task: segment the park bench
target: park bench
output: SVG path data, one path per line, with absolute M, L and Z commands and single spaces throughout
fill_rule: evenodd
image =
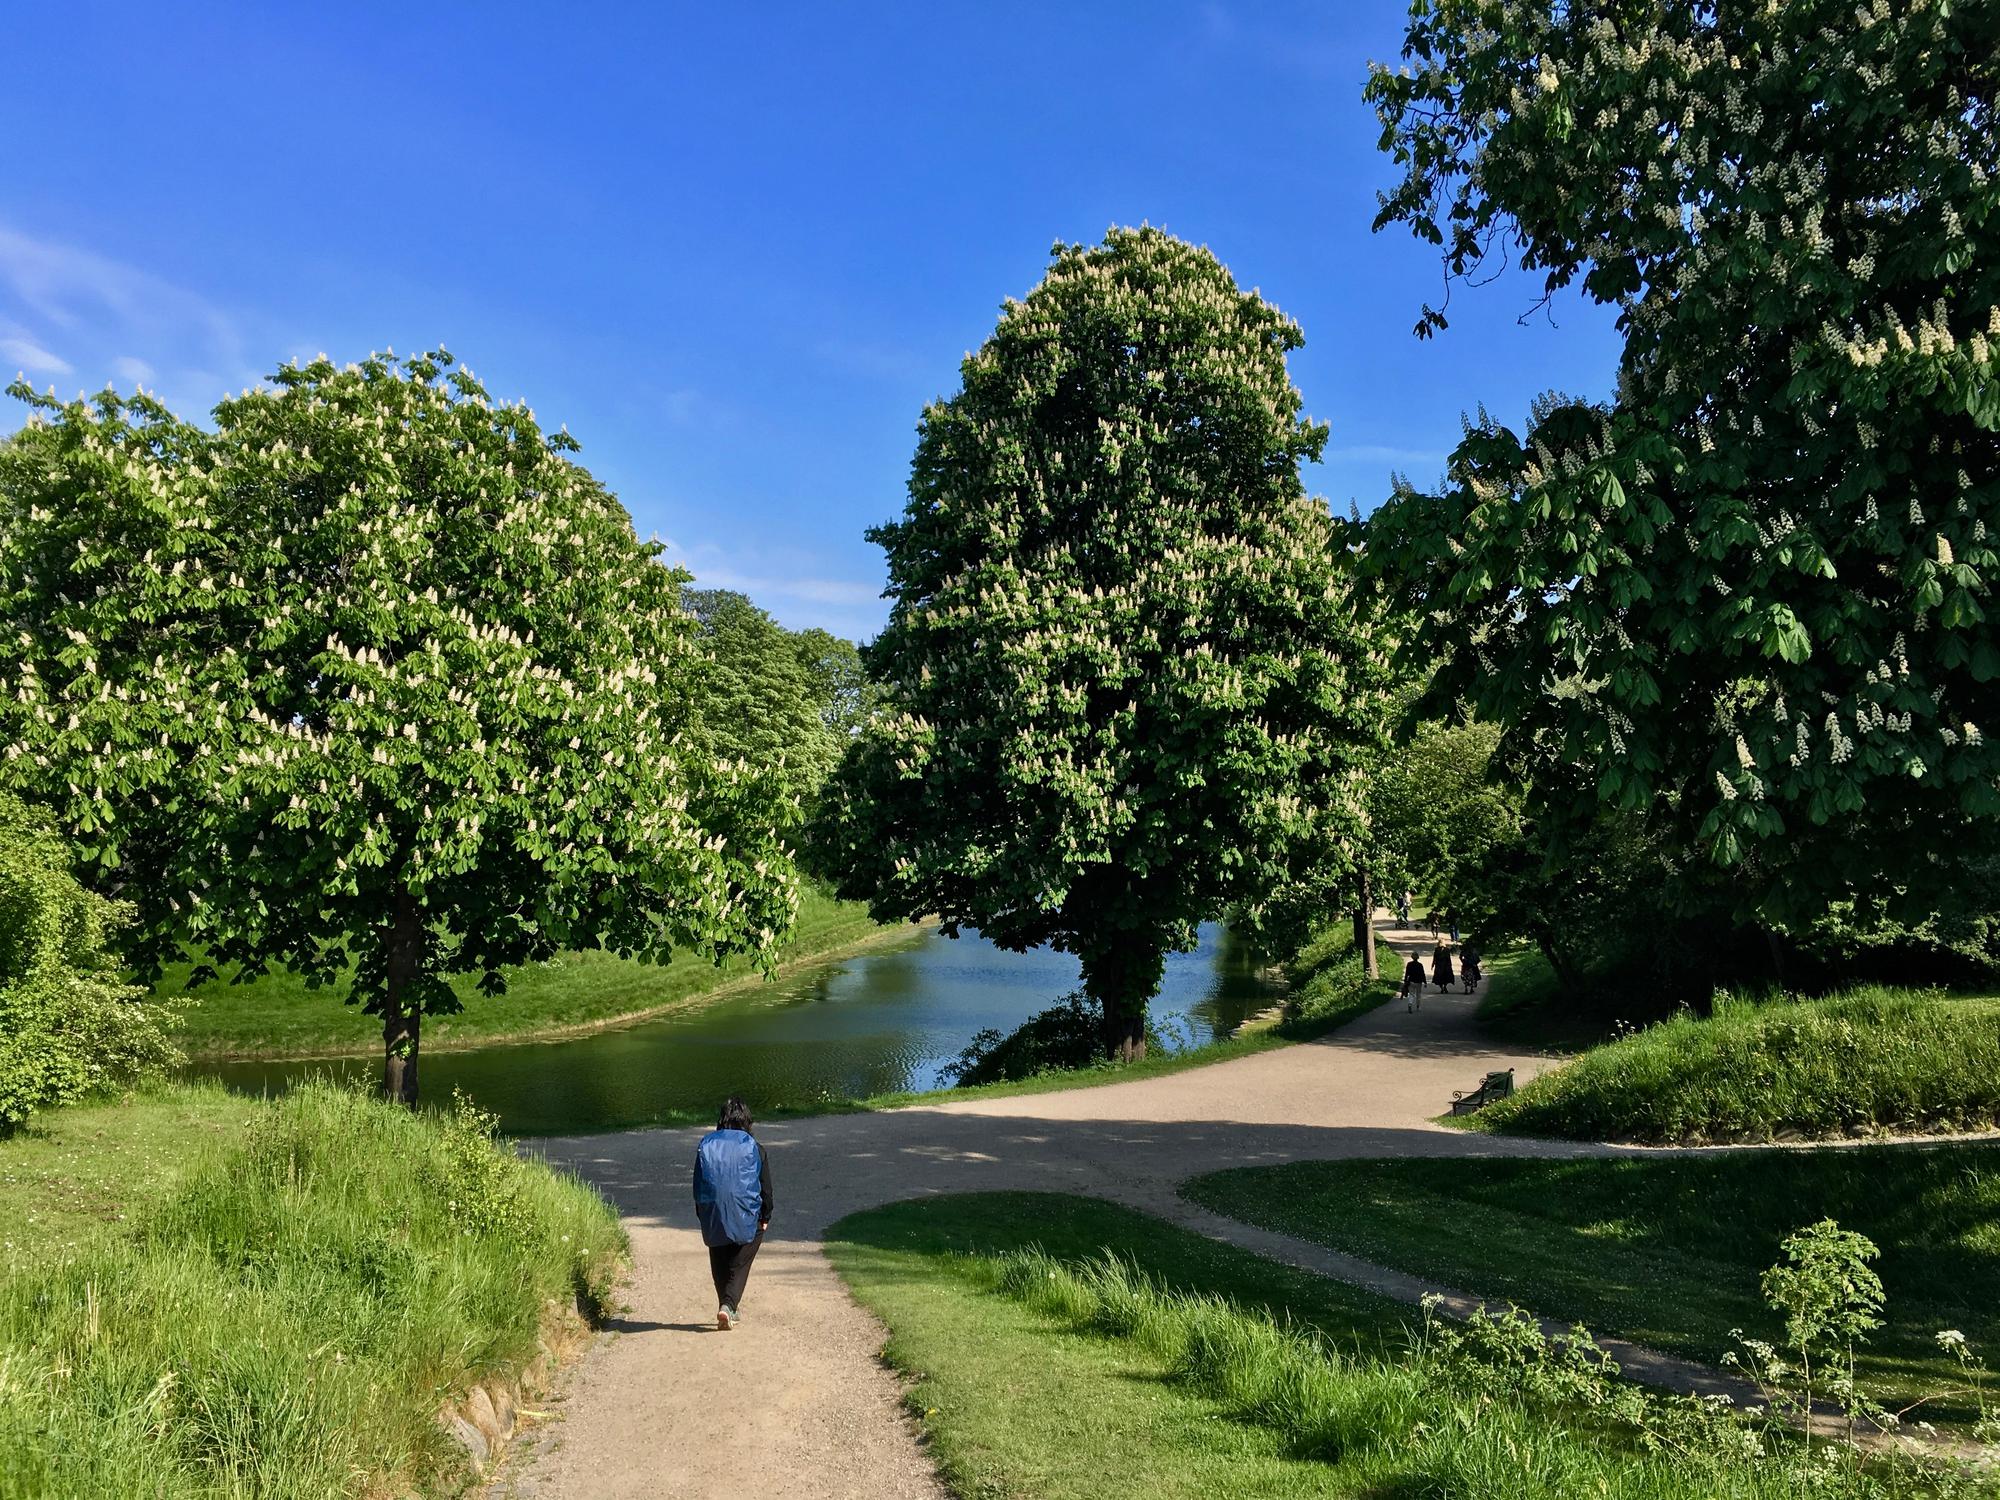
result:
M 1470 1113 L 1495 1100 L 1510 1096 L 1514 1092 L 1513 1069 L 1487 1072 L 1478 1088 L 1470 1092 L 1454 1091 L 1450 1110 L 1453 1115 Z

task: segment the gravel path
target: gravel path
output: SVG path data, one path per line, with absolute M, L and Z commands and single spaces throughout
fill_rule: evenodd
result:
M 633 1242 L 631 1309 L 587 1355 L 558 1408 L 564 1413 L 510 1460 L 495 1493 L 513 1500 L 620 1500 L 624 1497 L 734 1497 L 747 1491 L 813 1500 L 941 1496 L 891 1374 L 877 1359 L 883 1331 L 846 1293 L 818 1247 L 828 1225 L 859 1208 L 929 1194 L 1006 1189 L 1054 1190 L 1109 1198 L 1252 1250 L 1412 1301 L 1433 1288 L 1403 1274 L 1210 1214 L 1176 1195 L 1183 1179 L 1220 1168 L 1333 1157 L 1606 1155 L 1611 1148 L 1484 1137 L 1434 1125 L 1456 1089 L 1472 1088 L 1486 1070 L 1511 1067 L 1525 1084 L 1549 1059 L 1491 1049 L 1470 1024 L 1477 997 L 1429 997 L 1414 1015 L 1396 1000 L 1321 1040 L 1158 1078 L 1056 1093 L 770 1123 L 757 1132 L 771 1156 L 778 1213 L 750 1281 L 744 1326 L 726 1335 L 713 1331 L 713 1293 L 688 1198 L 695 1130 L 658 1130 L 541 1141 L 535 1147 L 603 1188 L 624 1214 Z M 1617 1358 L 1663 1384 L 1698 1386 L 1710 1371 L 1606 1342 Z M 1429 950 L 1429 935 L 1384 926 L 1390 943 Z

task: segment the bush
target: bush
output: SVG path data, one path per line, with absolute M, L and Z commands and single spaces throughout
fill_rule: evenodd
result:
M 1940 993 L 1869 988 L 1818 1000 L 1720 1001 L 1705 1019 L 1685 1014 L 1586 1053 L 1482 1112 L 1481 1124 L 1511 1132 L 1583 1139 L 1663 1143 L 1977 1130 L 2000 1124 L 2000 1006 L 1990 1001 L 1952 999 Z
M 128 919 L 128 909 L 85 890 L 71 874 L 68 852 L 60 839 L 18 800 L 0 793 L 0 1137 L 18 1128 L 35 1110 L 74 1101 L 90 1093 L 159 1070 L 180 1060 L 168 1034 L 174 1011 L 145 999 L 143 990 L 121 983 L 107 948 L 107 936 Z
M 361 1093 L 319 1083 L 266 1106 L 241 1140 L 218 1149 L 127 1236 L 13 1275 L 0 1285 L 0 1494 L 107 1500 L 254 1495 L 279 1499 L 406 1492 L 455 1485 L 467 1477 L 465 1456 L 435 1422 L 441 1404 L 479 1381 L 520 1371 L 533 1356 L 551 1302 L 594 1304 L 607 1293 L 623 1240 L 614 1215 L 592 1191 L 496 1147 L 475 1114 L 441 1119 L 391 1107 Z
M 979 1031 L 956 1060 L 941 1067 L 941 1076 L 960 1087 L 1006 1081 L 1019 1081 L 1052 1073 L 1080 1070 L 1105 1063 L 1102 1053 L 1101 1004 L 1075 990 L 1007 1035 L 991 1027 Z M 1177 1049 L 1187 1039 L 1169 1035 L 1149 1017 L 1145 1032 L 1148 1052 L 1159 1053 Z

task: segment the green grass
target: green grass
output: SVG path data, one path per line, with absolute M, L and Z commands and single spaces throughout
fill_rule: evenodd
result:
M 1684 1014 L 1592 1050 L 1474 1117 L 1477 1128 L 1566 1138 L 1659 1143 L 1823 1138 L 1874 1134 L 1980 1131 L 2000 1125 L 2000 1000 L 1875 987 L 1821 999 L 1719 1000 L 1711 1016 Z
M 1497 1042 L 1558 1052 L 1575 1052 L 1608 1039 L 1612 1022 L 1565 1002 L 1566 994 L 1552 967 L 1538 949 L 1524 945 L 1486 958 L 1483 963 L 1490 980 L 1475 1015 L 1482 1031 Z
M 2000 1363 L 2000 1145 L 1978 1144 L 1581 1160 L 1424 1160 L 1325 1162 L 1232 1170 L 1197 1178 L 1182 1188 L 1187 1197 L 1217 1212 L 1402 1269 L 1474 1294 L 1517 1302 L 1532 1311 L 1712 1363 L 1734 1345 L 1731 1329 L 1773 1339 L 1783 1332 L 1759 1294 L 1758 1279 L 1788 1233 L 1826 1217 L 1866 1235 L 1881 1247 L 1888 1319 L 1862 1357 L 1862 1378 L 1902 1402 L 1956 1385 L 1956 1367 L 1932 1341 L 1937 1330 L 1957 1327 Z M 1966 1416 L 1961 1403 L 1947 1403 L 1946 1414 Z
M 125 1229 L 170 1191 L 211 1146 L 233 1139 L 257 1112 L 257 1104 L 213 1086 L 143 1090 L 120 1102 L 98 1102 L 38 1113 L 19 1133 L 0 1141 L 0 1266 L 9 1274 Z
M 495 998 L 478 994 L 476 976 L 460 976 L 454 983 L 466 1008 L 460 1014 L 425 1018 L 424 1048 L 433 1051 L 550 1037 L 649 1016 L 710 997 L 726 987 L 762 982 L 750 958 L 738 955 L 718 966 L 689 955 L 666 965 L 647 965 L 598 950 L 507 971 L 508 992 Z M 190 991 L 186 986 L 189 964 L 169 970 L 155 992 L 164 998 L 185 995 L 190 1002 L 177 1040 L 190 1057 L 323 1056 L 379 1052 L 380 1023 L 345 1002 L 345 985 L 309 989 L 300 977 L 284 971 L 247 984 L 230 983 L 227 975 Z M 779 963 L 797 963 L 862 943 L 915 937 L 920 929 L 900 924 L 886 928 L 870 919 L 864 903 L 840 901 L 808 886 L 794 931 L 776 953 Z
M 1348 1496 L 1384 1500 L 1478 1496 L 1483 1500 L 1685 1500 L 1798 1495 L 1800 1475 L 1783 1442 L 1777 1459 L 1753 1459 L 1719 1444 L 1676 1454 L 1643 1453 L 1629 1430 L 1550 1397 L 1546 1348 L 1523 1366 L 1461 1355 L 1444 1339 L 1420 1347 L 1384 1345 L 1381 1332 L 1401 1313 L 1343 1288 L 1333 1303 L 1297 1287 L 1297 1273 L 1110 1204 L 1051 1194 L 930 1199 L 854 1214 L 830 1230 L 828 1252 L 856 1296 L 889 1326 L 886 1357 L 908 1380 L 906 1399 L 948 1484 L 956 1495 L 1105 1500 L 1146 1497 Z M 1892 1474 L 1882 1496 L 1926 1493 L 1908 1474 Z M 1818 1493 L 1856 1494 L 1836 1474 Z
M 604 1201 L 578 1183 L 498 1151 L 468 1122 L 412 1115 L 354 1093 L 317 1086 L 256 1106 L 207 1090 L 173 1090 L 129 1104 L 51 1115 L 37 1133 L 0 1143 L 8 1208 L 33 1207 L 42 1226 L 0 1279 L 0 1495 L 100 1500 L 257 1496 L 288 1500 L 344 1495 L 455 1493 L 467 1477 L 463 1455 L 434 1421 L 440 1406 L 479 1380 L 516 1373 L 533 1357 L 550 1304 L 603 1297 L 623 1248 L 622 1231 Z M 109 1143 L 85 1191 L 56 1168 L 63 1152 Z

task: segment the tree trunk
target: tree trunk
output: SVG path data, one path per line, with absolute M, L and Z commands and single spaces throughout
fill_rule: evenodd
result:
M 411 983 L 421 971 L 425 933 L 420 910 L 412 893 L 404 889 L 398 891 L 388 939 L 383 1016 L 383 1033 L 385 1046 L 384 1097 L 414 1110 L 418 1105 L 421 1006 L 410 998 Z
M 1146 1056 L 1146 1004 L 1158 987 L 1163 970 L 1164 954 L 1156 950 L 1135 950 L 1132 946 L 1118 945 L 1081 956 L 1085 992 L 1102 1006 L 1101 1044 L 1105 1057 L 1124 1063 Z
M 1787 969 L 1783 941 L 1777 932 L 1766 926 L 1763 931 L 1772 968 L 1774 981 L 1781 988 L 1785 986 L 1787 977 Z
M 1582 977 L 1575 965 L 1569 962 L 1554 940 L 1552 933 L 1547 927 L 1537 929 L 1535 935 L 1538 946 L 1549 963 L 1563 989 L 1574 996 L 1582 989 Z
M 1354 919 L 1356 945 L 1363 957 L 1365 977 L 1373 981 L 1380 977 L 1373 922 L 1372 880 L 1368 871 L 1364 869 L 1361 875 L 1360 896 Z

